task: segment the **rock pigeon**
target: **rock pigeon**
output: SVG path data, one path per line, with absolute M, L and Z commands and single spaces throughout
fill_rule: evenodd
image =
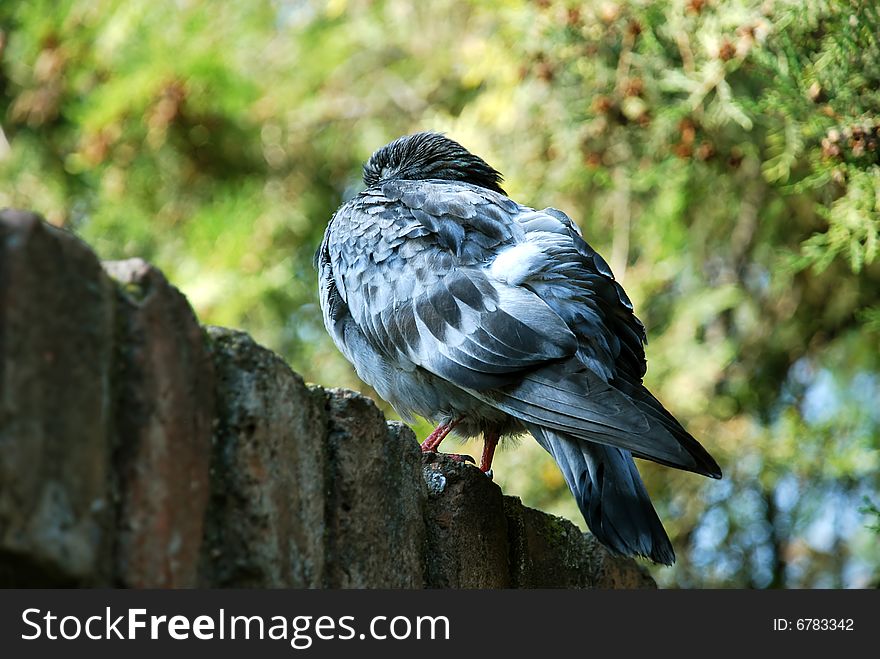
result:
M 654 509 L 632 457 L 637 457 L 715 478 L 722 476 L 718 464 L 644 386 L 646 330 L 605 260 L 585 242 L 576 224 L 564 213 L 551 207 L 538 211 L 511 200 L 500 186 L 501 174 L 458 143 L 441 134 L 427 132 L 401 137 L 376 151 L 363 168 L 365 190 L 341 206 L 331 218 L 315 258 L 324 323 L 335 343 L 363 379 L 407 421 L 419 414 L 438 425 L 421 447 L 432 452 L 451 430 L 464 437 L 484 436 L 481 470 L 489 472 L 498 438 L 527 432 L 554 457 L 592 533 L 614 553 L 645 557 L 668 566 L 675 561 L 673 547 Z

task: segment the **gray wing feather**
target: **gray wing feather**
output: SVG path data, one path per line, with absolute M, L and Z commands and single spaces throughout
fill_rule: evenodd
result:
M 576 226 L 569 217 L 557 209 L 549 208 L 544 210 L 522 213 L 516 218 L 524 232 L 525 240 L 539 246 L 546 259 L 523 283 L 533 288 L 566 322 L 581 339 L 580 356 L 584 362 L 612 377 L 616 372 L 623 371 L 637 378 L 643 377 L 646 370 L 644 347 L 646 340 L 645 328 L 633 311 L 633 306 L 621 285 L 615 279 L 608 264 L 582 237 Z
M 500 392 L 494 403 L 500 409 L 527 422 L 544 426 L 582 440 L 597 442 L 629 450 L 635 455 L 670 466 L 716 477 L 720 476 L 720 470 L 709 454 L 682 427 L 675 428 L 649 406 L 621 391 L 588 369 L 568 374 L 559 373 L 559 367 L 548 367 L 529 374 L 519 383 Z
M 502 290 L 477 270 L 457 270 L 409 300 L 397 300 L 396 308 L 381 310 L 373 316 L 366 331 L 382 345 L 389 341 L 413 363 L 464 388 L 478 390 L 494 389 L 517 381 L 525 370 L 573 355 L 577 345 L 576 339 L 559 317 L 529 290 Z M 480 301 L 466 294 L 463 300 L 455 292 L 470 292 L 469 285 L 484 292 Z
M 513 240 L 516 229 L 508 214 L 518 206 L 501 195 L 486 190 L 476 191 L 466 184 L 391 181 L 340 211 L 331 226 L 341 222 L 344 230 L 339 240 L 330 240 L 334 263 L 340 264 L 334 274 L 350 312 L 365 337 L 392 362 L 415 364 L 464 388 L 483 390 L 501 387 L 517 380 L 524 371 L 574 355 L 578 341 L 562 319 L 532 291 L 493 280 L 483 267 L 497 247 Z M 380 234 L 373 233 L 375 225 L 391 220 Z M 376 206 L 386 209 L 380 213 L 370 213 Z

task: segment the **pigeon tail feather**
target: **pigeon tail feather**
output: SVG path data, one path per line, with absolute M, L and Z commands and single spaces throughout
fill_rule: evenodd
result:
M 559 466 L 591 531 L 599 541 L 616 553 L 629 556 L 642 556 L 661 564 L 670 565 L 676 560 L 673 547 L 652 504 L 632 457 L 629 451 L 579 439 L 533 424 L 527 424 L 528 429 L 542 447 L 552 455 Z

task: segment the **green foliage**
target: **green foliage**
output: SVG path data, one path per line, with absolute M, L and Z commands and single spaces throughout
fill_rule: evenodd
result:
M 377 146 L 414 129 L 442 129 L 505 173 L 508 193 L 525 204 L 560 207 L 577 220 L 590 242 L 606 255 L 649 330 L 647 384 L 719 459 L 726 477 L 718 483 L 645 463 L 646 482 L 678 550 L 677 566 L 654 573 L 663 584 L 686 586 L 850 586 L 876 583 L 880 554 L 863 497 L 876 501 L 880 423 L 880 267 L 877 244 L 880 231 L 880 13 L 873 3 L 847 1 L 679 0 L 461 2 L 234 0 L 222 3 L 131 0 L 37 0 L 0 6 L 0 205 L 29 207 L 78 232 L 107 259 L 139 255 L 154 261 L 187 294 L 203 321 L 246 329 L 315 382 L 364 388 L 330 343 L 320 321 L 311 257 L 332 210 L 359 188 L 359 165 Z M 502 452 L 495 473 L 506 490 L 584 526 L 557 468 L 533 441 Z
M 867 497 L 864 498 L 864 507 L 859 511 L 876 518 L 875 522 L 868 527 L 875 533 L 880 535 L 880 508 L 876 505 Z

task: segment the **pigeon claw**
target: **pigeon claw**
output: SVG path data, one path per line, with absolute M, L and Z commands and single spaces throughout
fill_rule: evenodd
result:
M 455 461 L 460 462 L 469 462 L 472 464 L 476 465 L 475 459 L 471 456 L 467 454 L 458 454 L 450 453 L 448 454 L 443 454 Z

